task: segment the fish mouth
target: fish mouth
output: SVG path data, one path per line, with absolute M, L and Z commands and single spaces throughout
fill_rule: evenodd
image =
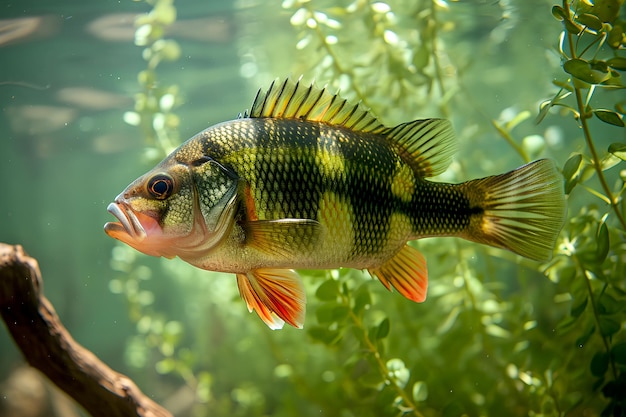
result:
M 107 222 L 104 227 L 104 231 L 110 236 L 119 240 L 125 241 L 129 238 L 134 241 L 139 242 L 143 241 L 147 236 L 146 230 L 134 212 L 130 208 L 123 204 L 114 202 L 109 204 L 107 208 L 107 211 L 117 218 L 119 222 Z

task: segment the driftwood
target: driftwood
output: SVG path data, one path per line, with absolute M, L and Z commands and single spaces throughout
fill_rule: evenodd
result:
M 50 302 L 43 296 L 41 274 L 36 260 L 26 255 L 20 245 L 14 246 L 0 243 L 0 314 L 15 342 L 29 363 L 44 374 L 55 384 L 69 395 L 94 417 L 126 417 L 130 416 L 153 417 L 172 417 L 169 412 L 144 395 L 131 379 L 113 370 L 96 357 L 93 353 L 78 344 L 64 327 Z

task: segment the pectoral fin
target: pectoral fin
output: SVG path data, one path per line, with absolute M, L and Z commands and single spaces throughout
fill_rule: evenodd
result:
M 247 224 L 248 233 L 247 238 L 247 244 L 255 248 L 272 255 L 279 255 L 287 258 L 291 258 L 302 255 L 313 249 L 317 243 L 323 226 L 318 222 L 314 220 L 304 219 L 280 219 L 282 220 L 260 221 L 252 221 Z
M 378 278 L 388 290 L 391 290 L 390 286 L 392 286 L 405 297 L 416 302 L 423 302 L 426 297 L 428 281 L 428 277 L 425 257 L 416 249 L 410 246 L 405 245 L 400 252 L 381 266 L 376 268 L 369 268 L 368 271 L 372 276 Z
M 237 274 L 237 282 L 241 296 L 246 302 L 249 312 L 255 310 L 261 319 L 272 329 L 282 329 L 284 322 L 298 328 L 303 328 L 306 304 L 306 298 L 303 285 L 296 271 L 284 269 L 261 269 L 251 271 L 245 274 Z

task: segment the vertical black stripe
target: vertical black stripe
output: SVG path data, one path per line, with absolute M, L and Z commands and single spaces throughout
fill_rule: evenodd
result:
M 347 196 L 352 206 L 354 217 L 354 233 L 353 256 L 363 256 L 377 253 L 386 246 L 392 214 L 397 210 L 396 201 L 391 190 L 391 182 L 398 157 L 380 137 L 374 135 L 361 133 L 357 134 L 347 129 L 342 129 L 338 132 L 342 136 L 339 142 L 341 151 L 345 158 L 346 180 L 340 192 Z
M 315 158 L 320 127 L 316 124 L 290 120 L 282 120 L 264 119 L 262 124 L 255 124 L 256 152 L 256 161 L 254 165 L 254 175 L 257 180 L 256 187 L 263 196 L 267 211 L 264 216 L 281 216 L 286 218 L 307 219 L 317 219 L 320 197 L 327 188 L 322 173 L 316 163 Z

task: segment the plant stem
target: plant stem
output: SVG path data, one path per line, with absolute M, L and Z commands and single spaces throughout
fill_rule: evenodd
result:
M 613 359 L 610 354 L 610 350 L 611 351 L 609 342 L 606 337 L 602 334 L 602 330 L 599 319 L 599 314 L 597 308 L 596 302 L 590 280 L 587 274 L 587 269 L 585 268 L 577 257 L 575 257 L 577 265 L 580 269 L 584 277 L 587 289 L 596 327 L 598 330 L 602 340 L 606 353 L 609 357 L 609 361 L 614 379 L 617 380 L 618 375 L 614 360 Z
M 525 163 L 530 163 L 530 158 L 526 152 L 521 146 L 517 144 L 508 131 L 501 126 L 495 121 L 492 120 L 492 124 L 498 132 L 517 153 L 521 156 Z
M 345 68 L 340 64 L 340 60 L 336 53 L 326 40 L 326 36 L 320 28 L 320 24 L 318 21 L 315 27 L 315 32 L 322 46 L 328 55 L 332 60 L 332 65 L 339 74 L 346 74 L 354 82 L 355 77 L 353 72 Z M 366 94 L 353 82 L 351 87 L 354 91 L 358 99 L 368 108 L 372 108 L 371 104 L 369 104 Z M 304 7 L 309 11 L 311 15 L 314 15 L 314 9 L 308 4 Z
M 362 320 L 350 307 L 349 311 L 349 315 L 354 324 L 362 333 L 365 346 L 375 359 L 380 373 L 384 381 L 388 382 L 402 399 L 403 403 L 410 409 L 412 414 L 416 417 L 425 417 L 417 408 L 415 404 L 403 388 L 399 386 L 393 378 L 389 376 L 389 371 L 378 350 L 374 342 L 369 337 L 367 329 L 364 325 Z M 350 304 L 348 297 L 342 294 L 341 296 L 343 303 L 349 306 Z
M 438 35 L 437 30 L 436 5 L 434 0 L 431 0 L 430 4 L 431 12 L 430 18 L 427 24 L 431 30 L 430 36 L 431 46 L 431 52 L 435 69 L 435 76 L 440 89 L 440 93 L 441 97 L 445 96 L 445 88 L 443 80 L 442 71 L 441 65 L 438 58 L 437 49 L 437 37 Z
M 626 221 L 622 215 L 617 201 L 614 197 L 603 173 L 601 161 L 595 148 L 587 120 L 591 117 L 586 110 L 583 100 L 582 94 L 579 87 L 572 83 L 580 116 L 580 121 L 586 143 L 592 158 L 593 166 L 603 189 L 606 195 L 610 201 L 610 205 L 624 230 L 626 230 Z M 566 30 L 570 52 L 570 58 L 573 59 L 577 58 L 576 49 L 573 42 L 573 38 L 571 33 Z M 563 0 L 563 7 L 566 13 L 566 18 L 571 19 L 571 12 L 569 6 L 568 0 Z

